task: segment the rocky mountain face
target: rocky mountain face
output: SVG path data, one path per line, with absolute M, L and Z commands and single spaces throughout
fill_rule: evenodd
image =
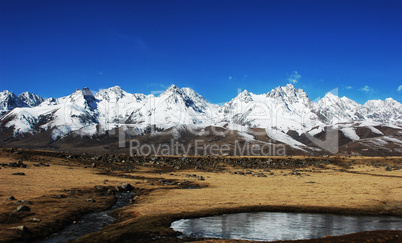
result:
M 6 90 L 1 92 L 0 93 L 0 117 L 15 108 L 22 107 L 34 107 L 40 105 L 44 100 L 43 98 L 35 94 L 29 93 L 30 92 L 25 92 L 17 96 L 12 92 Z
M 402 132 L 402 104 L 390 98 L 384 100 L 369 100 L 363 106 L 345 97 L 341 98 L 330 93 L 317 102 L 313 102 L 304 91 L 289 84 L 283 87 L 278 87 L 265 94 L 256 95 L 245 90 L 230 101 L 221 106 L 210 103 L 190 88 L 179 88 L 173 85 L 159 95 L 129 94 L 117 86 L 102 90 L 95 95 L 87 88 L 77 90 L 67 97 L 43 99 L 39 96 L 26 92 L 18 96 L 8 91 L 0 92 L 0 134 L 0 139 L 4 143 L 23 139 L 29 135 L 47 134 L 50 144 L 70 136 L 98 137 L 123 128 L 126 132 L 130 131 L 132 136 L 144 136 L 150 132 L 150 128 L 157 132 L 170 131 L 174 139 L 178 139 L 183 132 L 196 131 L 197 136 L 204 137 L 206 127 L 233 131 L 237 134 L 236 138 L 257 143 L 266 143 L 270 140 L 286 144 L 292 148 L 307 153 L 328 150 L 313 139 L 324 138 L 331 131 L 337 131 L 338 147 L 346 146 L 350 143 L 355 144 L 357 150 L 366 149 L 374 140 L 378 147 L 392 147 L 391 152 L 402 152 L 402 143 L 400 139 Z
M 18 96 L 18 98 L 30 107 L 34 107 L 40 105 L 44 100 L 45 99 L 40 96 L 35 94 L 33 94 L 29 92 L 24 92 Z
M 10 92 L 7 90 L 0 92 L 0 116 L 4 115 L 6 113 L 11 110 L 12 110 L 17 107 L 24 107 L 28 105 L 24 102 L 17 96 L 12 92 Z

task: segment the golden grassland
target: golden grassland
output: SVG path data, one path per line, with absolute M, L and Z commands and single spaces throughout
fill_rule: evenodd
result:
M 210 172 L 195 170 L 176 170 L 172 168 L 157 168 L 138 166 L 131 172 L 122 172 L 117 169 L 110 171 L 100 166 L 91 169 L 89 162 L 37 156 L 25 162 L 29 168 L 0 168 L 0 215 L 10 213 L 18 206 L 15 202 L 3 201 L 10 196 L 32 202 L 31 211 L 16 222 L 11 221 L 0 224 L 0 241 L 13 241 L 13 239 L 24 239 L 27 235 L 10 228 L 23 224 L 37 235 L 42 237 L 72 221 L 83 213 L 108 208 L 112 203 L 112 196 L 93 191 L 94 186 L 99 185 L 114 187 L 124 182 L 132 184 L 137 190 L 142 192 L 132 205 L 116 210 L 113 215 L 117 217 L 116 223 L 105 227 L 102 231 L 89 234 L 81 238 L 77 242 L 124 241 L 147 241 L 152 238 L 160 237 L 161 241 L 176 241 L 176 233 L 168 227 L 174 219 L 247 211 L 263 211 L 268 210 L 324 212 L 354 214 L 384 214 L 402 216 L 402 170 L 386 171 L 383 166 L 373 166 L 368 163 L 373 158 L 342 158 L 343 163 L 353 163 L 352 167 L 346 169 L 333 164 L 318 168 L 311 166 L 298 169 L 297 175 L 292 168 L 264 170 L 226 167 L 220 172 Z M 376 158 L 384 164 L 401 166 L 401 158 Z M 0 164 L 14 161 L 19 157 L 3 152 L 0 156 Z M 49 167 L 36 167 L 32 164 L 45 160 Z M 43 232 L 43 227 L 54 224 L 60 218 L 65 220 Z M 31 223 L 28 219 L 33 217 L 42 218 L 41 223 Z M 182 185 L 189 184 L 201 187 L 198 189 L 190 189 L 176 184 Z M 91 204 L 85 200 L 89 197 L 94 198 L 96 202 Z M 21 171 L 27 175 L 23 176 L 10 175 Z M 176 182 L 175 185 L 164 185 L 163 181 Z M 57 198 L 57 194 L 66 194 L 67 198 Z M 77 191 L 72 195 L 67 195 L 68 190 Z M 267 177 L 258 177 L 263 174 Z

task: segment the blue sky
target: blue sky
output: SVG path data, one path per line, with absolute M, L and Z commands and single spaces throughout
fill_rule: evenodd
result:
M 18 94 L 27 90 L 45 97 L 58 97 L 70 94 L 77 88 L 88 87 L 94 91 L 116 85 L 131 93 L 139 92 L 148 94 L 153 91 L 164 89 L 173 83 L 180 87 L 191 87 L 212 103 L 225 102 L 236 96 L 238 89 L 246 89 L 254 93 L 265 93 L 278 86 L 293 82 L 296 88 L 303 88 L 311 99 L 321 97 L 334 88 L 338 88 L 340 96 L 346 96 L 362 104 L 369 99 L 383 99 L 390 97 L 402 102 L 402 1 L 347 1 L 337 0 L 315 1 L 293 0 L 262 1 L 210 0 L 163 1 L 150 0 L 138 1 L 118 0 L 76 1 L 72 0 L 44 1 L 12 1 L 0 0 L 0 90 L 8 89 Z

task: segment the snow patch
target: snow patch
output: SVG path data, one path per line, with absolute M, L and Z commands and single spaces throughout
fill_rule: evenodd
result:
M 287 144 L 293 148 L 304 151 L 307 151 L 300 147 L 305 147 L 305 145 L 293 139 L 293 138 L 286 134 L 280 131 L 272 129 L 266 129 L 266 132 L 269 137 L 273 139 L 281 142 Z
M 70 127 L 68 126 L 59 126 L 53 130 L 51 134 L 51 138 L 54 142 L 55 141 L 60 138 L 62 138 L 69 134 L 71 131 Z
M 381 131 L 376 128 L 372 126 L 367 126 L 367 128 L 369 128 L 372 132 L 380 135 L 384 135 Z
M 353 141 L 359 140 L 360 138 L 356 133 L 354 128 L 350 127 L 345 127 L 347 128 L 342 128 L 341 130 L 345 136 L 352 140 Z

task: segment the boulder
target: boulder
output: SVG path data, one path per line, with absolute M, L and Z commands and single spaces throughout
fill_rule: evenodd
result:
M 128 183 L 125 183 L 121 184 L 121 187 L 123 191 L 131 191 L 135 188 L 130 184 Z
M 17 212 L 26 211 L 30 211 L 30 208 L 29 207 L 24 205 L 20 205 L 20 207 L 19 205 L 15 211 Z

